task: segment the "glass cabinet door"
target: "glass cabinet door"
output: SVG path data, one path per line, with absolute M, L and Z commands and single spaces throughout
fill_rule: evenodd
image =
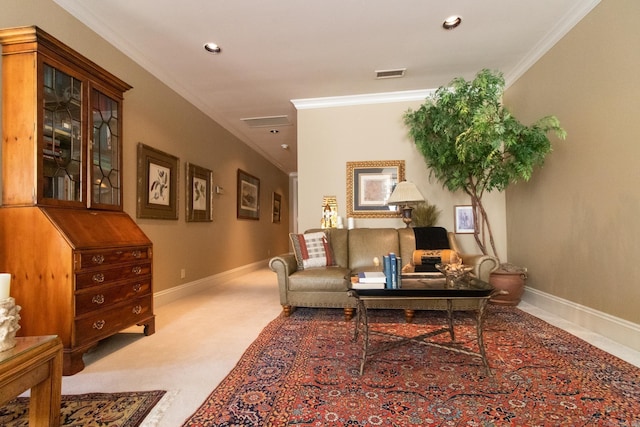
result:
M 92 154 L 91 181 L 91 207 L 109 205 L 119 206 L 121 202 L 121 167 L 120 138 L 119 131 L 120 127 L 119 116 L 119 102 L 95 89 L 91 93 L 92 112 L 92 133 L 91 150 Z
M 43 72 L 44 84 L 43 108 L 44 110 L 42 155 L 43 159 L 43 198 L 79 202 L 83 202 L 82 181 L 83 174 L 82 123 L 82 82 L 75 78 L 51 66 L 44 64 Z

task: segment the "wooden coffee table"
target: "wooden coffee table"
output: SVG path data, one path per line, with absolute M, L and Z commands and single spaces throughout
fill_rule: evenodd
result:
M 375 354 L 386 351 L 408 342 L 415 342 L 423 345 L 445 349 L 472 356 L 480 357 L 489 375 L 491 374 L 483 339 L 483 325 L 487 303 L 495 291 L 491 285 L 483 281 L 473 278 L 465 278 L 450 286 L 445 282 L 402 278 L 402 289 L 349 290 L 350 296 L 357 298 L 357 309 L 354 341 L 361 332 L 363 339 L 362 356 L 359 374 L 363 374 L 366 360 Z M 447 323 L 446 327 L 413 337 L 404 337 L 376 330 L 371 328 L 367 308 L 384 306 L 385 301 L 395 307 L 407 310 L 441 310 L 447 312 Z M 476 311 L 475 322 L 478 352 L 456 342 L 452 314 L 457 311 Z M 392 340 L 376 349 L 371 349 L 369 343 L 370 334 L 384 335 Z M 428 339 L 446 332 L 450 334 L 450 342 L 435 342 Z
M 29 425 L 40 427 L 57 427 L 60 423 L 60 416 L 63 348 L 60 338 L 53 336 L 23 337 L 16 338 L 17 342 L 16 346 L 0 353 L 0 404 L 3 404 L 19 395 L 30 388 L 31 394 L 29 410 Z

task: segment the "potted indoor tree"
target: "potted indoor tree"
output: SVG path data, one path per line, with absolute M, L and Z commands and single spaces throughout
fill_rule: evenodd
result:
M 493 191 L 503 191 L 511 184 L 521 180 L 528 181 L 535 167 L 542 165 L 546 156 L 552 149 L 548 134 L 552 131 L 559 139 L 564 139 L 566 135 L 555 116 L 546 116 L 527 126 L 518 121 L 502 103 L 505 82 L 501 72 L 485 69 L 477 74 L 473 80 L 468 81 L 463 78 L 455 78 L 448 86 L 440 87 L 416 110 L 410 110 L 405 113 L 404 120 L 418 149 L 424 157 L 432 176 L 451 192 L 463 191 L 469 196 L 474 213 L 474 238 L 483 254 L 495 256 L 500 261 L 495 245 L 490 221 L 482 202 L 484 194 Z M 510 265 L 501 264 L 502 270 L 510 270 L 525 277 L 524 272 Z

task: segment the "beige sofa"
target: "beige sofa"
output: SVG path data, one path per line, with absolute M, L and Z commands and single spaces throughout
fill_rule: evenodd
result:
M 336 265 L 332 266 L 310 268 L 299 270 L 294 253 L 282 254 L 271 259 L 269 263 L 271 270 L 277 273 L 280 301 L 286 317 L 297 307 L 322 307 L 343 308 L 348 321 L 353 315 L 356 301 L 347 294 L 351 276 L 359 272 L 368 271 L 381 271 L 381 266 L 374 266 L 374 258 L 382 259 L 382 255 L 392 252 L 401 256 L 403 265 L 410 263 L 416 246 L 416 241 L 413 228 L 396 229 L 392 228 L 358 228 L 350 230 L 342 229 L 330 229 L 324 230 L 332 250 Z M 481 280 L 488 281 L 490 273 L 498 267 L 497 259 L 489 256 L 466 254 L 460 252 L 454 233 L 447 233 L 449 247 L 459 253 L 464 264 L 475 266 L 473 272 Z

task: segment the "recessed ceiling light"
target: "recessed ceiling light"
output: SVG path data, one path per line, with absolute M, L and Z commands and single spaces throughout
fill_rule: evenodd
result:
M 281 144 L 281 148 L 284 150 L 288 150 L 289 149 L 289 145 L 287 144 Z
M 221 53 L 221 49 L 216 43 L 210 42 L 204 44 L 204 49 L 209 52 L 213 54 L 217 54 Z
M 444 29 L 448 30 L 453 29 L 457 27 L 461 24 L 462 20 L 461 16 L 456 15 L 452 15 L 445 19 L 445 20 L 442 25 Z

